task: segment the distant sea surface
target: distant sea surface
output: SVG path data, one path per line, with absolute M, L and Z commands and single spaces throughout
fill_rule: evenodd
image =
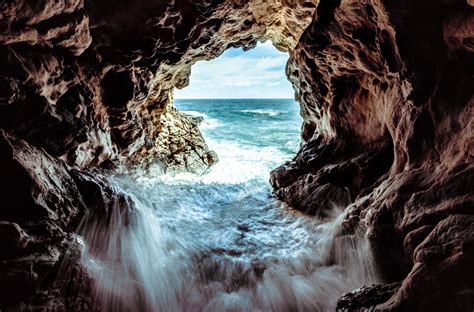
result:
M 226 153 L 225 147 L 232 149 L 242 148 L 249 153 L 249 157 L 266 158 L 260 165 L 265 165 L 268 169 L 289 158 L 297 151 L 300 141 L 299 133 L 302 121 L 299 112 L 299 105 L 292 99 L 200 99 L 190 100 L 180 99 L 175 101 L 176 107 L 187 114 L 204 117 L 204 121 L 200 128 L 210 147 L 214 147 L 218 154 Z

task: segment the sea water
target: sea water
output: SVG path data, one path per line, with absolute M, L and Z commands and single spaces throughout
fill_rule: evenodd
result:
M 337 237 L 346 207 L 330 207 L 333 211 L 332 218 L 322 220 L 296 212 L 274 197 L 268 181 L 270 171 L 293 156 L 299 148 L 301 119 L 298 104 L 291 100 L 250 100 L 176 100 L 176 107 L 187 114 L 204 117 L 200 127 L 208 145 L 219 155 L 219 162 L 201 177 L 185 173 L 171 176 L 150 172 L 137 176 L 122 175 L 114 178 L 117 187 L 129 196 L 129 202 L 119 202 L 107 227 L 101 222 L 90 222 L 81 230 L 85 240 L 83 262 L 93 278 L 96 298 L 106 311 L 334 311 L 337 298 L 343 293 L 377 280 L 363 227 L 350 237 Z

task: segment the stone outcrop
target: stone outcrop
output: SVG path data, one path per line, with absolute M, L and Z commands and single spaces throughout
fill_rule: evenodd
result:
M 388 300 L 395 294 L 401 284 L 396 282 L 395 283 L 389 284 L 376 285 L 364 286 L 349 293 L 343 295 L 338 301 L 337 306 L 337 310 L 346 311 L 372 311 L 376 309 L 377 305 Z
M 328 205 L 350 205 L 343 231 L 349 236 L 361 219 L 365 220 L 376 261 L 387 283 L 401 283 L 399 288 L 370 288 L 348 297 L 343 306 L 364 309 L 364 303 L 379 310 L 472 310 L 474 294 L 472 266 L 474 254 L 472 214 L 473 199 L 474 8 L 471 0 L 400 1 L 380 0 L 353 1 L 349 0 L 210 0 L 124 1 L 116 3 L 92 0 L 8 0 L 0 3 L 0 165 L 2 172 L 0 231 L 1 235 L 0 309 L 36 308 L 64 310 L 93 310 L 87 298 L 88 280 L 77 261 L 81 239 L 72 234 L 86 214 L 107 215 L 121 197 L 105 176 L 121 167 L 144 167 L 159 161 L 168 172 L 186 170 L 201 174 L 218 159 L 209 151 L 197 127 L 197 122 L 177 111 L 172 104 L 174 88 L 186 87 L 193 63 L 214 58 L 230 47 L 253 48 L 258 41 L 271 40 L 278 49 L 291 53 L 286 71 L 302 109 L 302 146 L 295 158 L 272 172 L 271 182 L 277 196 L 297 209 L 324 217 Z M 82 283 L 83 293 L 70 293 L 68 285 Z M 366 299 L 374 293 L 384 292 L 376 302 Z
M 87 292 L 76 294 L 78 288 L 89 289 L 85 272 L 79 263 L 81 248 L 81 238 L 72 233 L 84 215 L 92 213 L 104 215 L 111 206 L 107 201 L 114 197 L 113 190 L 108 187 L 107 181 L 94 174 L 94 186 L 86 182 L 91 178 L 86 174 L 70 168 L 62 162 L 24 141 L 13 137 L 0 130 L 1 159 L 0 164 L 2 178 L 6 181 L 0 190 L 0 194 L 3 199 L 2 203 L 0 228 L 2 252 L 0 258 L 1 268 L 0 272 L 1 308 L 15 306 L 16 308 L 29 310 L 44 309 L 54 310 L 89 309 Z M 97 204 L 91 206 L 91 201 Z
M 358 302 L 355 306 L 363 310 L 363 301 L 376 310 L 431 311 L 469 311 L 474 305 L 474 286 L 469 265 L 474 259 L 472 214 L 474 175 L 473 156 L 474 146 L 473 127 L 474 99 L 473 8 L 464 1 L 321 1 L 311 26 L 306 29 L 289 62 L 287 73 L 295 88 L 305 121 L 302 133 L 305 143 L 296 157 L 273 172 L 271 181 L 279 197 L 301 210 L 315 209 L 322 212 L 325 208 L 317 194 L 326 189 L 333 189 L 333 198 L 347 198 L 347 192 L 351 195 L 352 204 L 344 225 L 346 233 L 350 233 L 362 218 L 367 220 L 369 237 L 378 264 L 387 282 L 402 282 L 400 288 L 389 298 L 374 303 L 363 296 L 372 296 L 371 291 L 362 291 L 356 296 L 346 296 L 344 307 L 351 309 L 351 298 Z M 305 200 L 315 196 L 318 202 Z

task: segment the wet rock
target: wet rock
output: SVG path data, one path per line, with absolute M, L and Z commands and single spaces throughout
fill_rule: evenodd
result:
M 4 221 L 0 221 L 0 245 L 2 249 L 2 256 L 10 256 L 16 253 L 18 249 L 22 249 L 26 247 L 30 239 L 28 235 L 24 232 L 18 224 Z
M 196 116 L 188 115 L 185 114 L 186 117 L 194 123 L 198 125 L 202 124 L 204 121 L 204 117 L 200 116 Z
M 77 288 L 74 284 L 88 284 L 88 278 L 80 263 L 81 243 L 71 234 L 84 216 L 92 209 L 103 216 L 112 209 L 107 201 L 115 192 L 96 173 L 94 181 L 105 191 L 95 195 L 92 187 L 85 187 L 88 176 L 84 173 L 74 172 L 62 161 L 31 145 L 0 130 L 0 166 L 2 177 L 9 181 L 0 190 L 4 205 L 1 214 L 0 230 L 1 236 L 0 241 L 2 252 L 0 259 L 0 309 L 63 310 L 81 310 L 82 302 L 87 305 L 91 300 L 91 287 Z M 74 274 L 74 283 L 70 278 Z
M 337 311 L 350 311 L 354 312 L 359 311 L 375 311 L 377 310 L 376 306 L 390 299 L 400 286 L 400 283 L 396 282 L 389 284 L 381 284 L 368 286 L 364 286 L 349 293 L 344 294 L 337 302 Z
M 367 147 L 368 151 L 359 151 L 355 148 L 334 140 L 326 142 L 319 138 L 306 143 L 293 160 L 272 171 L 270 175 L 270 181 L 275 190 L 275 194 L 294 208 L 308 213 L 323 216 L 336 207 L 347 207 L 356 197 L 369 193 L 377 185 L 377 181 L 389 170 L 393 160 L 392 151 L 390 145 L 378 144 L 373 144 Z
M 278 197 L 283 199 L 294 208 L 310 215 L 319 215 L 321 218 L 329 215 L 331 211 L 340 207 L 346 207 L 352 202 L 349 192 L 347 188 L 339 188 L 329 183 L 323 184 L 318 183 L 315 179 L 313 175 L 310 174 L 303 177 L 289 187 L 277 191 L 276 194 Z

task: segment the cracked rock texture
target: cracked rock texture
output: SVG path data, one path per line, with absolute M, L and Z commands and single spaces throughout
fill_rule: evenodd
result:
M 146 167 L 157 162 L 168 172 L 186 170 L 200 174 L 218 160 L 214 152 L 208 150 L 195 121 L 173 108 L 173 89 L 187 86 L 191 68 L 196 61 L 213 59 L 231 47 L 253 48 L 258 41 L 271 40 L 278 49 L 291 53 L 286 72 L 294 87 L 304 121 L 302 128 L 303 144 L 297 156 L 272 172 L 271 181 L 276 195 L 296 209 L 324 217 L 328 204 L 350 205 L 343 231 L 349 236 L 363 219 L 368 225 L 368 234 L 376 259 L 387 285 L 373 286 L 343 297 L 339 308 L 411 311 L 471 311 L 474 306 L 474 228 L 473 224 L 474 154 L 473 126 L 474 86 L 474 8 L 471 0 L 267 0 L 168 0 L 158 1 L 38 0 L 5 0 L 0 5 L 0 165 L 2 169 L 0 236 L 0 309 L 91 310 L 97 308 L 88 300 L 89 280 L 78 263 L 81 239 L 73 233 L 84 216 L 106 216 L 122 196 L 106 178 L 118 168 Z
M 7 0 L 0 3 L 0 109 L 2 188 L 3 203 L 0 216 L 1 249 L 0 286 L 0 310 L 90 310 L 98 307 L 90 299 L 90 281 L 78 263 L 82 240 L 73 234 L 83 220 L 108 215 L 122 195 L 111 185 L 106 176 L 121 168 L 142 168 L 157 163 L 167 172 L 189 171 L 200 175 L 217 160 L 217 155 L 208 149 L 197 127 L 198 121 L 184 115 L 174 108 L 172 102 L 174 87 L 186 87 L 192 64 L 199 60 L 213 59 L 231 47 L 253 48 L 259 40 L 271 39 L 279 49 L 289 51 L 296 45 L 301 34 L 311 21 L 316 5 L 316 0 L 227 1 L 209 0 L 122 1 L 118 2 L 86 0 Z
M 379 296 L 379 302 L 368 300 L 372 291 L 364 291 L 340 301 L 339 307 L 354 310 L 368 308 L 393 311 L 470 311 L 474 306 L 474 283 L 472 265 L 474 258 L 473 232 L 474 194 L 474 131 L 473 127 L 474 105 L 474 64 L 473 43 L 474 37 L 473 8 L 464 1 L 383 1 L 320 1 L 312 24 L 304 32 L 289 61 L 287 73 L 295 88 L 305 122 L 302 133 L 305 143 L 294 159 L 272 172 L 271 181 L 279 197 L 298 209 L 305 211 L 325 211 L 318 194 L 325 189 L 333 190 L 328 196 L 338 199 L 350 197 L 352 203 L 344 223 L 345 233 L 350 234 L 361 220 L 368 222 L 368 234 L 380 271 L 387 282 L 401 282 L 401 286 L 390 296 Z

